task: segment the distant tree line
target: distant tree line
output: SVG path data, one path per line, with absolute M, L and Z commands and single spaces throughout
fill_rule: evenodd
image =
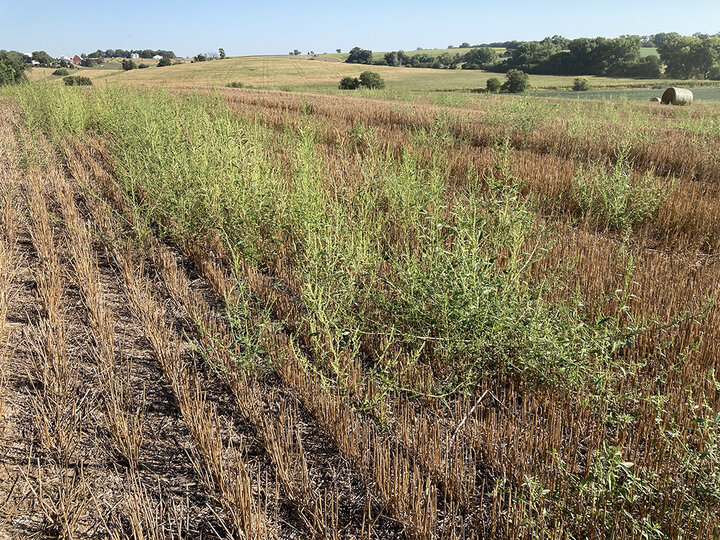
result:
M 86 54 L 80 54 L 81 58 L 131 58 L 133 54 L 138 54 L 139 58 L 146 59 L 151 59 L 155 56 L 168 57 L 166 58 L 175 59 L 176 57 L 175 53 L 170 50 L 149 50 L 151 49 L 139 50 L 109 49 L 103 51 L 98 49 L 97 51 Z
M 410 55 L 402 51 L 393 51 L 375 59 L 371 50 L 354 47 L 345 61 L 349 63 L 445 69 L 481 69 L 505 74 L 510 70 L 519 70 L 526 73 L 552 75 L 588 75 L 643 78 L 660 78 L 664 72 L 668 78 L 704 78 L 720 80 L 720 35 L 696 34 L 692 36 L 682 36 L 676 33 L 662 33 L 648 36 L 627 35 L 616 38 L 580 38 L 571 40 L 557 35 L 538 41 L 518 41 L 500 42 L 471 46 L 467 42 L 460 45 L 457 49 L 470 49 L 463 53 L 433 55 L 425 53 Z M 657 47 L 658 55 L 641 56 L 641 46 Z M 496 51 L 496 47 L 505 47 L 505 52 L 501 55 Z

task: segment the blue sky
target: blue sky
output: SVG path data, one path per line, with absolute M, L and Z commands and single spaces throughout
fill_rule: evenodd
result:
M 112 48 L 169 49 L 184 57 L 224 47 L 228 55 L 284 54 L 296 48 L 302 51 L 334 52 L 338 47 L 345 51 L 356 45 L 379 51 L 386 50 L 442 47 L 467 41 L 473 43 L 510 40 L 530 40 L 558 34 L 569 38 L 639 34 L 675 31 L 685 34 L 697 32 L 715 33 L 720 31 L 720 0 L 698 0 L 692 3 L 666 0 L 542 1 L 431 1 L 419 0 L 328 2 L 318 0 L 246 2 L 123 1 L 119 2 L 0 0 L 0 48 L 24 51 L 45 50 L 54 56 Z

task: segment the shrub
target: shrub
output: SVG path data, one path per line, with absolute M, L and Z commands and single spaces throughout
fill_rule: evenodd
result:
M 720 65 L 714 65 L 710 70 L 708 74 L 708 79 L 713 80 L 720 80 Z
M 344 90 L 353 90 L 357 89 L 360 85 L 360 79 L 353 77 L 347 76 L 342 78 L 339 85 L 339 89 Z
M 486 85 L 487 92 L 492 93 L 496 93 L 500 90 L 502 85 L 499 79 L 493 77 L 487 80 Z
M 226 86 L 230 88 L 242 88 L 245 86 L 244 83 L 240 82 L 231 82 L 226 85 Z
M 134 69 L 137 67 L 133 61 L 129 59 L 123 59 L 121 65 L 122 69 L 126 71 Z
M 371 89 L 381 89 L 385 87 L 385 82 L 381 76 L 378 73 L 370 71 L 365 71 L 360 74 L 359 81 L 360 85 L 366 88 Z
M 140 63 L 138 66 L 138 69 L 145 69 L 149 67 L 149 65 L 144 63 Z
M 579 77 L 574 79 L 573 84 L 573 91 L 589 91 L 590 87 L 589 81 L 585 78 Z
M 157 67 L 161 67 L 170 66 L 171 64 L 172 63 L 170 58 L 168 57 L 164 57 L 158 61 Z
M 206 55 L 202 54 L 198 54 L 193 58 L 193 62 L 203 62 L 207 61 L 208 57 Z
M 507 79 L 502 88 L 503 91 L 511 93 L 521 93 L 526 91 L 529 87 L 529 76 L 521 70 L 511 69 L 506 74 Z
M 661 205 L 667 197 L 672 187 L 671 183 L 658 181 L 650 170 L 633 180 L 633 167 L 627 156 L 627 151 L 623 150 L 618 156 L 615 165 L 609 171 L 601 164 L 597 164 L 588 169 L 580 171 L 573 181 L 572 194 L 579 207 L 590 220 L 608 228 L 626 230 L 643 221 L 656 215 Z
M 90 78 L 85 76 L 67 76 L 63 78 L 65 86 L 91 86 L 92 82 Z
M 59 68 L 52 72 L 52 75 L 57 76 L 68 76 L 70 72 L 69 69 L 65 68 Z

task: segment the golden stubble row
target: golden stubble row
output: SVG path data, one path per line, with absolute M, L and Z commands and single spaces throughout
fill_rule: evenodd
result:
M 80 532 L 82 522 L 90 508 L 91 497 L 83 472 L 83 457 L 79 454 L 83 425 L 87 418 L 87 394 L 82 391 L 78 369 L 68 353 L 69 342 L 64 293 L 66 285 L 58 245 L 59 239 L 53 231 L 48 208 L 50 189 L 40 171 L 32 170 L 25 175 L 26 204 L 29 210 L 29 229 L 33 247 L 37 258 L 33 271 L 37 287 L 39 319 L 31 327 L 30 343 L 33 369 L 32 375 L 34 388 L 33 417 L 41 454 L 49 460 L 47 465 L 38 464 L 35 478 L 25 477 L 30 489 L 47 523 L 58 530 L 61 537 L 70 539 Z
M 163 372 L 176 399 L 182 416 L 190 432 L 194 445 L 189 457 L 209 496 L 217 502 L 222 511 L 226 529 L 235 538 L 263 538 L 273 534 L 268 522 L 266 507 L 258 497 L 260 479 L 252 477 L 243 457 L 243 440 L 228 432 L 231 427 L 222 424 L 215 405 L 208 401 L 201 381 L 194 371 L 182 338 L 176 329 L 167 321 L 166 310 L 150 288 L 151 279 L 145 269 L 143 260 L 127 245 L 110 217 L 104 212 L 101 204 L 90 196 L 89 204 L 95 211 L 93 216 L 111 250 L 114 261 L 121 273 L 131 310 L 140 322 L 145 336 L 162 368 Z M 143 440 L 137 433 L 142 421 L 141 410 L 129 416 L 120 403 L 117 446 L 135 460 Z M 145 531 L 150 530 L 152 521 L 142 514 L 140 504 L 134 504 L 133 518 Z M 145 496 L 137 478 L 131 475 L 130 480 L 138 502 Z M 128 392 L 121 386 L 117 386 L 116 396 L 122 397 Z M 108 374 L 105 384 L 119 384 L 108 377 L 118 377 Z M 110 403 L 112 413 L 118 405 Z

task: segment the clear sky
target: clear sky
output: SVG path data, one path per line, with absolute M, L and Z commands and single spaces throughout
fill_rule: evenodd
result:
M 209 1 L 65 1 L 0 0 L 0 49 L 13 49 L 28 53 L 42 49 L 55 56 L 112 48 L 135 49 L 169 49 L 181 56 L 189 56 L 223 47 L 229 55 L 284 54 L 296 48 L 302 51 L 333 52 L 338 48 L 346 51 L 356 45 L 374 50 L 413 50 L 418 47 L 442 48 L 466 41 L 472 43 L 512 40 L 532 40 L 559 34 L 569 38 L 639 34 L 676 31 L 683 34 L 720 32 L 720 0 L 697 0 L 693 2 L 662 0 L 543 1 L 537 0 L 493 1 L 357 0 L 346 2 L 268 0 L 251 2 Z

